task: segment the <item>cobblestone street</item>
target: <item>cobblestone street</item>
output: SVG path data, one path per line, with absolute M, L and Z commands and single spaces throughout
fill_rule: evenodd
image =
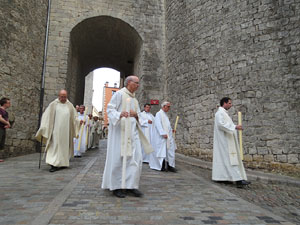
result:
M 140 189 L 144 194 L 143 198 L 128 197 L 121 199 L 112 196 L 110 192 L 100 189 L 102 174 L 105 162 L 106 141 L 101 141 L 100 150 L 90 150 L 80 159 L 71 159 L 70 168 L 53 173 L 48 172 L 49 167 L 43 163 L 40 171 L 38 167 L 38 153 L 9 159 L 0 164 L 1 173 L 0 178 L 0 225 L 25 224 L 35 224 L 39 225 L 46 224 L 127 224 L 234 224 L 294 224 L 299 223 L 299 187 L 290 185 L 270 184 L 256 181 L 247 189 L 241 190 L 229 185 L 219 185 L 210 181 L 210 171 L 185 164 L 181 162 L 177 163 L 178 173 L 167 173 L 150 170 L 146 164 L 144 164 L 140 185 Z
M 287 185 L 286 183 L 272 182 L 273 181 L 267 182 L 262 180 L 260 181 L 252 181 L 252 184 L 247 188 L 241 189 L 237 189 L 235 185 L 217 184 L 219 186 L 240 197 L 245 200 L 253 203 L 276 214 L 281 216 L 288 220 L 295 222 L 296 224 L 300 224 L 300 187 L 296 185 Z M 211 171 L 197 167 L 188 165 L 183 165 L 181 162 L 179 165 L 185 169 L 191 171 L 195 174 L 204 178 L 209 182 L 211 182 Z

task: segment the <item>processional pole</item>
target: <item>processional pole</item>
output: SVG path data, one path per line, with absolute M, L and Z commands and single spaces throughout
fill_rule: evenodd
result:
M 43 63 L 41 81 L 40 100 L 39 117 L 38 124 L 38 128 L 40 127 L 42 115 L 43 113 L 44 95 L 45 87 L 45 79 L 46 63 L 48 44 L 49 29 L 50 21 L 51 2 L 51 0 L 48 0 L 47 15 L 47 20 L 45 36 L 44 50 Z M 36 146 L 36 151 L 40 153 L 39 162 L 39 169 L 41 165 L 42 146 L 43 140 L 44 139 L 42 139 L 40 144 L 37 143 Z

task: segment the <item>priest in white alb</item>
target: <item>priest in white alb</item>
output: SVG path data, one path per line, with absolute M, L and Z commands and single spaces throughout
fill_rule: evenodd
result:
M 93 128 L 93 116 L 94 115 L 90 114 L 88 116 L 88 124 L 87 122 L 88 126 L 87 130 L 88 132 L 88 144 L 87 149 L 91 149 L 92 148 L 93 136 L 92 132 Z
M 225 97 L 221 99 L 219 108 L 215 115 L 214 133 L 213 150 L 213 159 L 212 180 L 219 182 L 235 182 L 240 189 L 243 185 L 247 185 L 251 182 L 246 181 L 247 179 L 246 173 L 241 158 L 238 141 L 237 134 L 237 130 L 242 130 L 242 126 L 234 124 L 231 118 L 228 114 L 228 110 L 232 107 L 232 101 L 229 97 Z
M 78 119 L 80 122 L 79 134 L 77 138 L 74 139 L 74 156 L 75 158 L 79 158 L 82 157 L 82 153 L 85 153 L 87 149 L 88 143 L 88 138 L 86 137 L 87 133 L 87 129 L 89 125 L 88 122 L 88 117 L 85 112 L 85 107 L 84 105 L 80 105 L 78 115 Z M 77 146 L 81 145 L 80 146 L 80 147 Z
M 144 148 L 147 153 L 153 152 L 153 150 L 143 133 L 139 124 L 139 119 L 138 119 L 140 111 L 138 102 L 134 95 L 139 86 L 139 78 L 135 76 L 130 76 L 125 79 L 124 85 L 125 87 L 115 93 L 107 106 L 107 113 L 109 120 L 109 126 L 106 161 L 102 181 L 102 188 L 112 190 L 114 195 L 120 198 L 124 198 L 127 195 L 132 195 L 136 197 L 141 197 L 142 193 L 138 190 L 142 167 L 142 154 L 141 145 L 142 143 Z
M 100 135 L 101 129 L 101 125 L 99 121 L 99 118 L 96 116 L 94 116 L 92 121 L 91 128 L 91 134 L 92 138 L 91 147 L 94 148 L 98 148 L 99 146 Z
M 37 140 L 46 144 L 45 150 L 46 154 L 46 163 L 52 166 L 51 167 L 50 172 L 54 172 L 58 170 L 62 167 L 69 167 L 69 160 L 73 155 L 73 140 L 77 135 L 78 131 L 79 121 L 77 121 L 77 113 L 72 103 L 69 102 L 67 98 L 67 91 L 61 90 L 57 99 L 50 103 L 43 114 L 40 127 L 36 135 Z
M 153 148 L 153 129 L 155 128 L 154 123 L 154 117 L 151 113 L 150 111 L 151 109 L 151 105 L 149 104 L 145 104 L 144 107 L 144 111 L 140 114 L 139 119 L 140 124 L 143 132 L 149 142 L 152 146 Z M 145 163 L 149 163 L 149 154 L 146 154 L 143 148 L 142 147 L 143 158 L 143 162 Z
M 173 135 L 174 132 L 171 126 L 167 113 L 170 109 L 171 103 L 166 101 L 161 104 L 162 108 L 156 113 L 155 120 L 155 131 L 153 132 L 154 144 L 154 150 L 156 151 L 149 155 L 149 165 L 151 169 L 163 171 L 178 172 L 175 168 L 175 156 L 176 144 Z

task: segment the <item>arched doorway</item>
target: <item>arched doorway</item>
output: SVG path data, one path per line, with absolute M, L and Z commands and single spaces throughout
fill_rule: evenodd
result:
M 120 71 L 122 79 L 133 73 L 139 74 L 138 70 L 141 59 L 141 55 L 140 53 L 143 41 L 135 29 L 123 21 L 119 19 L 107 16 L 100 16 L 86 19 L 75 26 L 70 33 L 70 43 L 68 57 L 67 77 L 66 82 L 66 88 L 69 92 L 69 96 L 74 104 L 80 104 L 83 102 L 85 81 L 85 76 L 90 72 L 99 67 L 106 67 L 113 68 Z

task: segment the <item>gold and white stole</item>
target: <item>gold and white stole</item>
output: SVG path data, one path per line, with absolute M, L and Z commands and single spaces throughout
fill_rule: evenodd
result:
M 228 143 L 228 147 L 230 162 L 232 166 L 237 165 L 239 165 L 238 154 L 238 150 L 235 139 L 234 133 L 231 133 L 225 132 L 225 135 L 227 139 Z M 233 123 L 232 120 L 227 113 L 228 112 L 224 112 L 224 118 L 226 123 Z
M 144 128 L 145 132 L 145 135 L 148 141 L 150 142 L 150 130 L 148 121 L 149 121 L 148 115 L 147 112 L 144 111 L 145 116 L 147 120 L 147 127 Z
M 126 167 L 127 157 L 132 157 L 133 151 L 132 153 L 131 131 L 131 118 L 129 115 L 127 118 L 123 117 L 121 119 L 121 157 L 123 157 L 122 172 L 122 189 L 126 189 Z M 123 88 L 122 90 L 121 88 L 122 94 L 122 112 L 125 111 L 129 113 L 133 105 L 133 109 L 136 113 L 137 112 L 138 108 L 138 102 L 135 97 L 135 94 L 130 92 L 127 88 Z M 136 124 L 140 140 L 144 148 L 144 152 L 145 151 L 147 155 L 154 151 L 152 147 L 143 133 L 139 123 L 136 120 Z
M 132 156 L 131 136 L 131 118 L 129 115 L 127 118 L 123 117 L 121 119 L 121 156 Z M 134 93 L 130 93 L 126 88 L 123 88 L 122 91 L 122 112 L 125 111 L 129 114 L 131 109 L 136 112 L 138 107 L 138 104 Z M 134 108 L 132 109 L 132 105 L 134 105 Z

